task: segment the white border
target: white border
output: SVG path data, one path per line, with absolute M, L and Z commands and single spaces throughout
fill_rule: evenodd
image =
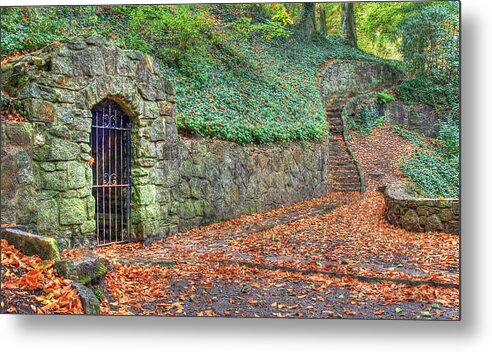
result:
M 117 351 L 222 351 L 374 351 L 487 351 L 492 347 L 492 310 L 489 303 L 492 299 L 490 263 L 492 244 L 490 212 L 492 161 L 490 143 L 492 136 L 491 76 L 492 56 L 490 48 L 492 30 L 491 1 L 477 0 L 462 0 L 462 61 L 463 65 L 462 146 L 462 279 L 463 287 L 462 322 L 302 320 L 264 319 L 186 318 L 128 317 L 0 316 L 0 349 L 6 351 Z M 87 4 L 81 1 L 22 1 L 2 0 L 2 5 Z M 116 1 L 107 0 L 89 3 L 117 4 L 124 3 L 162 3 L 158 1 Z M 180 4 L 187 1 L 174 1 Z

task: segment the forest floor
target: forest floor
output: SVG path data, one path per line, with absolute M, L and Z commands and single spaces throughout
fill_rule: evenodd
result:
M 126 314 L 178 316 L 273 317 L 314 318 L 401 319 L 459 320 L 459 236 L 445 233 L 412 233 L 389 225 L 384 218 L 385 207 L 383 194 L 377 190 L 383 185 L 402 178 L 397 166 L 399 157 L 411 151 L 411 145 L 387 126 L 383 126 L 368 137 L 352 135 L 352 147 L 356 155 L 364 155 L 359 159 L 366 173 L 369 189 L 364 195 L 331 193 L 326 196 L 258 214 L 250 215 L 176 234 L 146 246 L 141 243 L 129 243 L 96 248 L 95 252 L 109 259 L 114 265 L 106 277 L 101 310 L 103 314 L 117 315 Z M 64 251 L 65 257 L 75 257 L 82 254 L 83 250 Z

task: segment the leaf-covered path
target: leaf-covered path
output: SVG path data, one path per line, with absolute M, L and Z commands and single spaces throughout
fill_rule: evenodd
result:
M 250 215 L 176 234 L 148 245 L 133 243 L 97 248 L 96 252 L 112 261 L 115 265 L 107 277 L 102 310 L 103 314 L 140 314 L 178 316 L 288 317 L 329 318 L 459 319 L 459 236 L 445 233 L 412 233 L 389 225 L 384 218 L 385 205 L 382 193 L 375 191 L 383 184 L 401 178 L 397 165 L 399 158 L 411 148 L 408 142 L 392 131 L 389 126 L 383 126 L 368 137 L 352 136 L 352 143 L 355 153 L 361 156 L 360 161 L 369 178 L 369 191 L 362 195 L 358 193 L 331 193 L 324 197 L 307 201 L 259 214 Z M 78 256 L 80 251 L 65 252 L 65 256 Z M 382 173 L 384 178 L 377 178 L 376 172 Z
M 368 192 L 364 197 L 354 194 L 335 194 L 265 213 L 253 215 L 180 233 L 145 246 L 141 242 L 98 248 L 97 252 L 115 262 L 114 270 L 107 275 L 106 297 L 102 311 L 107 314 L 152 314 L 198 316 L 321 317 L 457 319 L 458 315 L 459 291 L 458 237 L 450 234 L 414 234 L 387 225 L 384 219 L 384 199 L 378 192 Z M 65 254 L 70 256 L 77 255 L 76 250 Z

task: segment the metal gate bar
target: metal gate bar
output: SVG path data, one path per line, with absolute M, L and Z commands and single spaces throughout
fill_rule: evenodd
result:
M 131 237 L 131 163 L 131 122 L 116 103 L 107 99 L 93 108 L 93 120 L 91 137 L 93 177 L 93 194 L 96 201 L 96 226 L 97 244 L 102 245 L 129 241 Z

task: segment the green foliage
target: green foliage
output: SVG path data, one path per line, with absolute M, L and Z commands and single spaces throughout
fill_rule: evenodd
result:
M 60 19 L 57 15 L 56 8 L 40 8 L 34 11 L 30 8 L 24 7 L 20 8 L 6 8 L 2 7 L 2 23 L 1 27 L 2 47 L 3 53 L 8 52 L 27 52 L 45 45 L 50 42 L 54 42 L 60 38 L 60 33 L 63 38 L 70 33 L 66 31 L 59 31 L 67 23 L 66 19 Z
M 439 127 L 438 139 L 442 142 L 442 147 L 447 155 L 459 155 L 460 145 L 460 126 L 456 121 L 452 120 L 447 120 L 449 121 L 440 122 Z
M 394 59 L 400 59 L 401 55 L 399 51 L 399 35 L 397 32 L 397 27 L 400 21 L 406 17 L 413 9 L 415 3 L 409 2 L 367 2 L 365 3 L 357 3 L 355 7 L 358 38 L 358 44 L 361 49 L 382 57 Z
M 286 38 L 290 36 L 292 32 L 286 29 L 285 25 L 278 21 L 267 20 L 266 22 L 254 25 L 252 28 L 261 32 L 263 38 L 268 40 L 272 40 L 274 38 Z
M 404 138 L 410 141 L 416 145 L 417 146 L 423 148 L 429 148 L 429 145 L 419 133 L 412 131 L 407 130 L 400 127 L 396 125 L 392 125 L 393 130 Z
M 360 131 L 364 136 L 368 136 L 374 128 L 379 127 L 383 124 L 385 120 L 385 116 L 379 116 L 376 107 L 363 107 L 359 112 L 359 123 L 352 121 L 351 129 Z
M 390 93 L 389 93 L 387 89 L 385 89 L 377 93 L 377 102 L 380 104 L 387 104 L 388 102 L 392 102 L 396 100 L 396 98 Z
M 13 97 L 12 97 L 6 92 L 2 90 L 0 96 L 0 114 L 2 119 L 9 120 L 14 119 L 18 119 L 25 115 L 25 111 L 20 101 Z
M 129 23 L 131 32 L 134 36 L 134 41 L 132 47 L 142 50 L 155 52 L 159 58 L 166 62 L 174 62 L 185 75 L 199 77 L 195 77 L 201 80 L 205 78 L 201 73 L 201 66 L 207 65 L 212 59 L 211 52 L 214 46 L 219 46 L 224 39 L 219 33 L 215 21 L 205 6 L 197 5 L 163 6 L 154 6 L 141 6 L 133 7 L 129 15 L 131 19 Z
M 428 197 L 438 197 L 440 196 L 453 198 L 457 198 L 459 194 L 459 157 L 456 155 L 447 155 L 439 150 L 415 149 L 413 153 L 410 157 L 404 158 L 403 162 L 400 167 L 402 173 L 415 183 Z
M 446 197 L 457 198 L 459 194 L 459 127 L 455 122 L 447 122 L 446 124 L 442 124 L 438 138 L 438 143 L 432 145 L 428 143 L 420 136 L 416 133 L 394 126 L 393 129 L 405 138 L 409 140 L 419 147 L 414 150 L 411 156 L 403 159 L 400 168 L 403 174 L 413 182 L 419 192 L 428 197 Z
M 428 74 L 434 80 L 441 83 L 444 83 L 450 80 L 456 80 L 459 74 L 459 2 L 450 1 L 448 2 L 434 3 L 430 6 L 422 4 L 416 5 L 418 10 L 401 22 L 398 28 L 398 32 L 402 35 L 401 49 L 404 59 L 408 67 L 409 71 L 417 75 Z

